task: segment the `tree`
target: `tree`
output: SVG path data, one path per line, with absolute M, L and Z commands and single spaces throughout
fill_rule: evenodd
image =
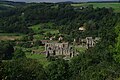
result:
M 19 59 L 26 58 L 26 56 L 24 52 L 23 53 L 22 49 L 16 49 L 14 53 L 13 54 L 13 59 Z
M 2 79 L 5 80 L 3 79 L 8 80 L 22 80 L 20 79 L 25 80 L 47 80 L 47 77 L 45 72 L 42 66 L 43 65 L 40 65 L 37 61 L 28 59 L 19 59 L 21 60 L 17 60 L 5 62 L 3 64 L 3 68 Z
M 117 35 L 115 47 L 114 50 L 115 48 L 114 53 L 117 53 L 113 55 L 115 56 L 114 57 L 117 63 L 118 61 L 120 64 L 120 26 L 119 22 L 115 28 L 115 31 Z
M 1 52 L 0 50 L 0 56 L 3 58 L 1 59 L 9 60 L 7 59 L 12 59 L 12 55 L 14 51 L 14 49 L 11 43 L 9 42 L 0 42 L 0 48 Z
M 4 56 L 3 48 L 0 44 L 0 62 L 2 60 Z
M 69 66 L 67 62 L 67 61 L 59 59 L 60 60 L 53 61 L 55 62 L 50 63 L 46 69 L 47 69 L 47 73 L 49 77 L 49 80 L 67 80 L 69 76 Z

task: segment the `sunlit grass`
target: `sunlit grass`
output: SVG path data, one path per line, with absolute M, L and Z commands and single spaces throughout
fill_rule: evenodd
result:
M 115 12 L 120 12 L 120 3 L 83 3 L 79 4 L 73 4 L 71 5 L 77 7 L 82 6 L 93 5 L 94 8 L 98 8 L 97 7 L 101 8 L 106 7 L 106 8 L 110 8 L 110 7 L 114 9 Z
M 36 54 L 26 53 L 26 57 L 31 59 L 38 60 L 40 63 L 41 64 L 45 67 L 46 66 L 50 63 L 47 59 L 45 54 Z

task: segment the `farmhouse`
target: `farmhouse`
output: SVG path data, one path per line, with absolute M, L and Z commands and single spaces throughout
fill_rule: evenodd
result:
M 81 31 L 85 31 L 85 28 L 84 27 L 80 27 L 79 30 Z

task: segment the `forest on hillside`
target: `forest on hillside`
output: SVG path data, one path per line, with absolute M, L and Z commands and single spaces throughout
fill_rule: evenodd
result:
M 48 59 L 49 63 L 48 65 L 44 66 L 43 65 L 39 60 L 27 58 L 25 52 L 21 49 L 16 49 L 13 47 L 17 45 L 12 41 L 0 41 L 0 79 L 3 80 L 22 80 L 20 79 L 27 80 L 119 80 L 120 78 L 120 13 L 116 13 L 113 8 L 104 8 L 106 7 L 101 8 L 97 7 L 98 8 L 94 8 L 93 5 L 89 5 L 81 8 L 79 7 L 72 6 L 71 3 L 18 3 L 8 2 L 6 3 L 0 2 L 0 33 L 12 33 L 16 34 L 19 33 L 25 35 L 29 35 L 42 34 L 34 31 L 30 27 L 38 24 L 53 23 L 52 26 L 45 25 L 40 28 L 40 30 L 43 29 L 55 29 L 59 30 L 59 33 L 63 35 L 65 38 L 65 40 L 71 43 L 75 39 L 84 38 L 90 36 L 95 37 L 99 37 L 102 39 L 96 45 L 95 47 L 89 49 L 84 52 L 80 52 L 78 56 L 76 56 L 69 60 L 65 60 L 61 58 L 57 59 Z M 33 37 L 30 36 L 26 38 L 28 39 L 23 39 L 24 42 L 32 40 Z M 85 31 L 80 31 L 79 29 L 81 26 L 85 28 Z M 40 43 L 36 42 L 35 46 L 42 43 Z M 29 47 L 30 46 L 24 45 L 25 46 Z M 7 6 L 4 5 L 9 5 Z

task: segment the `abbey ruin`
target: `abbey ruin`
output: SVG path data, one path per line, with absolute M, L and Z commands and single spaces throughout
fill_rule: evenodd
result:
M 45 46 L 46 55 L 47 57 L 52 56 L 58 56 L 69 57 L 73 57 L 75 54 L 75 52 L 72 46 L 69 45 L 69 43 L 56 43 L 52 42 L 54 43 L 46 43 Z

